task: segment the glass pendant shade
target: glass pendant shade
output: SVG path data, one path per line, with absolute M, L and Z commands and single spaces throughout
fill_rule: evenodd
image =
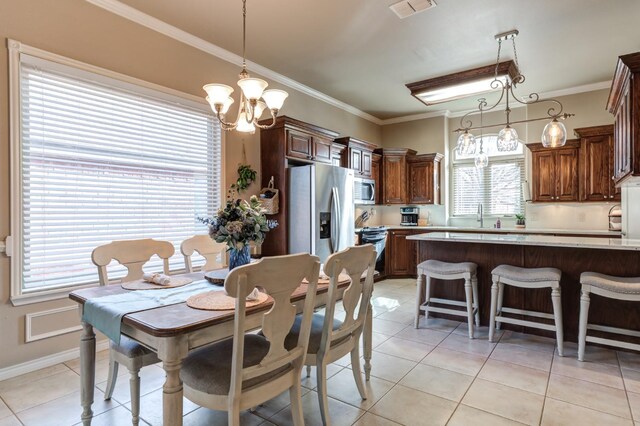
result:
M 220 104 L 224 104 L 230 96 L 234 90 L 233 88 L 227 85 L 221 84 L 208 84 L 202 87 L 206 91 L 211 105 Z
M 519 141 L 518 140 L 518 135 L 515 129 L 508 125 L 500 131 L 498 135 L 497 141 L 497 145 L 498 151 L 503 152 L 515 151 L 517 149 Z
M 266 90 L 262 93 L 262 97 L 266 103 L 269 109 L 273 109 L 278 110 L 283 106 L 285 100 L 288 96 L 288 93 L 282 90 L 274 89 L 269 89 L 271 90 Z
M 545 127 L 543 131 L 542 138 L 542 143 L 544 147 L 549 147 L 551 148 L 564 146 L 566 142 L 566 129 L 563 123 L 559 122 L 555 119 L 548 123 Z
M 257 100 L 261 98 L 265 89 L 269 85 L 266 81 L 256 78 L 244 78 L 238 81 L 238 85 L 241 89 L 244 95 L 248 99 L 253 100 Z
M 257 121 L 261 117 L 264 111 L 267 107 L 267 106 L 264 102 L 260 101 L 258 101 L 254 109 L 254 117 Z
M 475 153 L 476 143 L 474 135 L 468 132 L 469 131 L 465 131 L 459 136 L 456 148 L 459 155 L 470 155 Z
M 243 111 L 241 111 L 238 118 L 238 122 L 236 130 L 240 132 L 252 133 L 255 132 L 255 127 L 253 123 L 252 122 L 248 122 L 248 118 L 246 113 L 243 109 Z
M 481 152 L 475 156 L 475 164 L 476 168 L 483 168 L 487 166 L 488 166 L 489 160 L 487 154 L 483 152 Z
M 230 107 L 234 102 L 234 98 L 228 97 L 224 103 L 223 102 L 222 107 L 220 111 L 220 114 L 226 114 L 228 111 Z M 209 96 L 207 96 L 206 99 L 214 112 L 216 111 L 215 106 L 215 105 L 211 100 Z

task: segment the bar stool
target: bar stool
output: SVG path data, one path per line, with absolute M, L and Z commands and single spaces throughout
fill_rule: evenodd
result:
M 478 265 L 470 262 L 452 263 L 444 262 L 436 260 L 428 260 L 419 264 L 417 268 L 418 272 L 417 289 L 417 306 L 415 322 L 415 328 L 419 328 L 419 318 L 422 310 L 425 314 L 425 318 L 428 318 L 429 312 L 434 312 L 466 317 L 468 321 L 469 338 L 474 339 L 474 314 L 476 326 L 480 326 L 477 280 L 476 270 Z M 466 302 L 431 297 L 431 279 L 433 278 L 450 281 L 464 279 Z M 466 307 L 466 311 L 457 310 L 434 306 L 431 306 L 432 303 Z M 424 289 L 425 293 L 425 302 L 421 304 L 421 296 Z
M 591 272 L 583 272 L 580 278 L 582 294 L 580 300 L 579 337 L 578 357 L 579 361 L 583 361 L 586 343 L 588 341 L 594 343 L 640 351 L 640 345 L 611 339 L 588 336 L 587 331 L 588 329 L 636 337 L 640 337 L 640 332 L 635 330 L 631 330 L 606 326 L 588 324 L 588 317 L 590 301 L 590 293 L 614 299 L 632 301 L 640 301 L 640 277 L 632 277 L 628 278 L 612 276 Z
M 492 270 L 491 305 L 489 332 L 489 341 L 493 341 L 495 330 L 500 328 L 500 323 L 507 323 L 546 330 L 555 331 L 557 340 L 558 354 L 563 357 L 563 331 L 561 297 L 560 288 L 561 271 L 555 268 L 524 268 L 508 265 L 501 265 Z M 551 297 L 554 315 L 540 312 L 503 307 L 503 296 L 505 284 L 523 288 L 551 288 Z M 504 313 L 508 313 L 555 320 L 555 325 L 501 316 Z

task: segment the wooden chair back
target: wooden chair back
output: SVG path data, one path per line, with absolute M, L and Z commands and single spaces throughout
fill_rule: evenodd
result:
M 307 350 L 314 307 L 320 263 L 318 258 L 306 253 L 263 258 L 258 262 L 233 269 L 225 279 L 225 289 L 229 295 L 236 298 L 231 384 L 229 398 L 239 398 L 242 388 L 242 382 L 269 373 L 289 364 L 294 366 L 294 377 L 298 380 Z M 265 290 L 274 300 L 272 308 L 264 314 L 262 322 L 262 333 L 270 344 L 269 352 L 258 365 L 243 368 L 246 305 L 245 300 L 257 285 Z M 305 278 L 308 282 L 306 298 L 304 302 L 303 317 L 297 346 L 290 350 L 286 349 L 284 343 L 296 317 L 296 309 L 289 299 Z
M 181 252 L 184 257 L 186 273 L 194 272 L 192 264 L 191 256 L 196 252 L 205 258 L 205 264 L 199 269 L 202 271 L 209 271 L 215 269 L 220 269 L 226 267 L 226 257 L 225 253 L 227 248 L 226 244 L 214 242 L 208 235 L 197 235 L 183 241 L 180 247 Z
M 92 261 L 98 268 L 100 285 L 106 285 L 109 283 L 107 267 L 114 259 L 127 268 L 127 274 L 121 281 L 126 282 L 141 279 L 143 275 L 143 266 L 150 260 L 153 255 L 158 255 L 163 261 L 163 272 L 169 275 L 169 259 L 175 252 L 172 242 L 150 239 L 139 239 L 137 240 L 128 240 L 114 241 L 108 244 L 100 246 L 94 249 L 92 253 Z
M 362 331 L 373 290 L 373 283 L 377 253 L 371 243 L 366 245 L 350 247 L 343 251 L 333 254 L 327 258 L 324 268 L 324 273 L 330 277 L 330 283 L 323 327 L 323 332 L 320 345 L 319 355 L 326 353 L 331 346 L 331 342 L 339 340 L 346 336 L 352 335 L 358 338 Z M 345 319 L 339 328 L 333 330 L 334 316 L 338 293 L 339 275 L 344 272 L 349 276 L 351 281 L 349 285 L 344 291 L 342 299 L 344 309 L 346 313 Z M 363 282 L 362 277 L 366 272 L 366 276 Z

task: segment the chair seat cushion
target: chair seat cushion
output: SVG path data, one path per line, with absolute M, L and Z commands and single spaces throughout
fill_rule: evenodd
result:
M 325 315 L 316 313 L 312 317 L 310 336 L 307 353 L 314 354 L 318 353 L 320 347 Z M 290 350 L 297 345 L 302 319 L 302 315 L 297 315 L 290 332 L 285 339 L 285 347 Z M 334 318 L 333 325 L 333 330 L 337 330 L 342 325 L 342 321 Z M 332 342 L 333 346 L 349 338 L 349 336 L 345 336 L 345 337 L 337 341 Z
M 591 272 L 585 272 L 581 274 L 580 282 L 583 284 L 618 293 L 631 294 L 640 294 L 640 277 L 619 277 Z
M 452 263 L 446 262 L 430 259 L 419 264 L 417 269 L 422 269 L 425 271 L 443 275 L 452 274 L 468 273 L 475 274 L 477 269 L 477 265 L 475 263 L 469 262 Z
M 214 395 L 227 395 L 230 388 L 232 359 L 233 355 L 233 339 L 226 340 L 192 351 L 183 361 L 180 377 L 186 385 L 199 391 Z M 247 368 L 259 364 L 269 351 L 270 344 L 264 337 L 253 334 L 245 334 L 243 368 Z M 267 374 L 243 382 L 243 389 L 247 389 L 291 370 L 292 365 L 286 365 Z
M 124 335 L 121 335 L 120 342 L 121 343 L 117 344 L 111 340 L 111 348 L 116 351 L 130 358 L 134 358 L 148 354 L 153 352 L 135 340 L 128 337 Z
M 497 275 L 514 281 L 529 282 L 556 281 L 560 281 L 561 277 L 561 270 L 554 268 L 523 268 L 510 265 L 501 265 L 493 269 L 492 275 Z

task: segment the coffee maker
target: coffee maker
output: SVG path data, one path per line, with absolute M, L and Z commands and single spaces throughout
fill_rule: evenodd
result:
M 418 226 L 419 211 L 419 207 L 401 207 L 400 209 L 401 217 L 401 221 L 400 225 L 405 226 Z

